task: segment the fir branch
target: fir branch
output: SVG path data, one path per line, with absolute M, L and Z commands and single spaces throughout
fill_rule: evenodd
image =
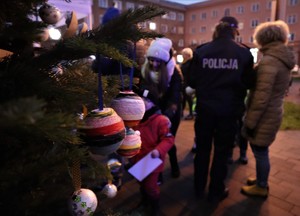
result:
M 113 19 L 106 24 L 95 29 L 89 37 L 97 42 L 106 41 L 106 42 L 111 41 L 117 44 L 121 43 L 127 40 L 132 40 L 130 41 L 136 42 L 142 39 L 157 37 L 162 37 L 163 35 L 153 32 L 142 31 L 138 26 L 139 22 L 144 22 L 152 19 L 157 16 L 161 16 L 167 13 L 163 9 L 153 5 L 149 5 L 142 8 L 139 8 L 135 10 L 130 9 L 127 11 L 123 12 L 120 16 Z

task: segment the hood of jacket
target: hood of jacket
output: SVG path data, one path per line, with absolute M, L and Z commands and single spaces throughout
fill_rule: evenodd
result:
M 284 44 L 281 42 L 272 42 L 262 47 L 260 50 L 264 55 L 268 55 L 272 56 L 276 58 L 285 64 L 288 69 L 293 69 L 295 65 L 296 64 L 294 55 L 292 51 Z

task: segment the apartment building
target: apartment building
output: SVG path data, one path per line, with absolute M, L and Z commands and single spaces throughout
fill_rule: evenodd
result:
M 172 39 L 174 49 L 178 51 L 183 49 L 185 44 L 184 39 L 184 35 L 185 31 L 184 27 L 185 23 L 185 15 L 186 7 L 183 5 L 160 0 L 93 0 L 92 12 L 93 14 L 93 26 L 94 28 L 100 25 L 103 15 L 108 7 L 112 6 L 113 3 L 115 3 L 115 7 L 119 9 L 121 13 L 122 12 L 128 9 L 133 9 L 143 7 L 146 5 L 153 4 L 157 5 L 169 13 L 161 17 L 157 17 L 144 23 L 139 23 L 142 28 L 154 30 L 165 35 L 168 38 Z M 143 57 L 151 41 L 147 41 L 143 40 L 138 43 L 137 55 L 138 57 Z M 137 59 L 138 63 L 142 64 L 144 60 L 143 58 Z
M 165 15 L 154 19 L 141 24 L 145 29 L 151 29 L 163 34 L 172 40 L 175 49 L 179 54 L 184 47 L 189 47 L 194 48 L 199 45 L 207 42 L 211 40 L 214 29 L 219 20 L 225 15 L 236 17 L 239 21 L 239 30 L 240 34 L 236 39 L 250 47 L 254 47 L 252 35 L 255 27 L 260 23 L 276 19 L 281 19 L 288 23 L 291 32 L 289 46 L 291 46 L 296 56 L 299 65 L 300 59 L 300 30 L 299 26 L 300 20 L 300 0 L 257 0 L 253 1 L 243 0 L 211 0 L 190 5 L 187 6 L 162 0 L 93 0 L 92 10 L 93 18 L 93 28 L 101 25 L 101 19 L 107 8 L 111 6 L 114 1 L 115 5 L 121 12 L 130 8 L 135 9 L 150 4 L 155 4 L 169 12 Z M 142 44 L 146 49 L 149 45 L 149 41 L 143 41 Z
M 299 64 L 300 40 L 300 30 L 299 26 L 300 18 L 300 0 L 277 0 L 277 2 L 273 0 L 258 0 L 254 1 L 242 0 L 213 0 L 205 2 L 190 5 L 186 8 L 185 19 L 185 46 L 194 47 L 200 44 L 210 41 L 215 27 L 219 20 L 224 16 L 235 16 L 239 21 L 239 32 L 240 34 L 236 39 L 250 47 L 254 47 L 252 34 L 256 26 L 260 23 L 276 19 L 280 19 L 288 23 L 291 32 L 289 44 L 293 49 Z

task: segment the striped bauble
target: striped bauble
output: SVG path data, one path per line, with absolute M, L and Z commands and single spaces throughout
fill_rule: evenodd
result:
M 122 91 L 112 100 L 111 105 L 111 107 L 117 112 L 119 116 L 123 119 L 125 126 L 130 127 L 136 126 L 140 121 L 143 117 L 145 112 L 145 105 L 143 99 L 132 91 Z
M 117 113 L 111 108 L 105 108 L 102 110 L 96 109 L 91 111 L 82 121 L 78 129 L 82 136 L 82 138 L 89 147 L 90 151 L 94 154 L 107 155 L 117 150 L 123 141 L 125 137 L 126 129 L 125 131 L 125 126 L 123 121 Z

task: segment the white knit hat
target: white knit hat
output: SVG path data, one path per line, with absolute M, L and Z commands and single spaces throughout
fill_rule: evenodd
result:
M 147 51 L 147 57 L 152 57 L 160 59 L 166 62 L 168 62 L 170 58 L 170 50 L 172 47 L 172 42 L 170 39 L 166 38 L 157 38 L 157 39 L 153 41 Z

